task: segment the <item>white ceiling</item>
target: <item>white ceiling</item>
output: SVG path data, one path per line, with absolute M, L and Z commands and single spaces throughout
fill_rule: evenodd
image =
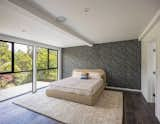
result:
M 31 14 L 27 11 L 18 7 L 11 3 L 6 0 L 0 0 L 0 32 L 1 34 L 5 34 L 29 40 L 31 40 L 43 43 L 54 46 L 63 48 L 64 47 L 68 47 L 85 45 L 89 45 L 87 42 L 72 35 L 58 28 L 52 24 L 48 23 L 40 18 Z
M 160 0 L 27 0 L 21 4 L 17 5 L 21 7 L 17 7 L 14 3 L 7 2 L 4 0 L 0 0 L 0 33 L 3 33 L 16 36 L 49 44 L 60 47 L 68 47 L 75 46 L 86 45 L 90 42 L 95 43 L 102 43 L 116 41 L 135 39 L 141 34 L 158 9 L 160 8 Z M 58 16 L 65 16 L 68 20 L 63 24 L 57 24 L 54 19 Z M 42 14 L 47 14 L 40 17 L 33 8 L 38 8 Z M 88 13 L 83 12 L 85 8 L 90 8 Z M 28 2 L 28 6 L 24 5 Z M 19 1 L 17 0 L 9 0 L 12 1 Z M 21 30 L 27 31 L 25 32 Z

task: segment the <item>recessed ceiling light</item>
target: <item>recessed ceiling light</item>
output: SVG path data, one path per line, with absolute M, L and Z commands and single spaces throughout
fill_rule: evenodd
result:
M 28 32 L 24 29 L 20 30 L 23 32 Z
M 62 23 L 66 21 L 66 17 L 62 16 L 58 16 L 57 18 L 56 16 L 56 21 Z
M 90 8 L 84 8 L 84 12 L 87 13 L 90 11 Z

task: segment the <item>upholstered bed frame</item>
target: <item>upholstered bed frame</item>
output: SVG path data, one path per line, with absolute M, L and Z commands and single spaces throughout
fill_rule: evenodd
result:
M 63 99 L 76 102 L 79 103 L 89 105 L 93 105 L 91 106 L 95 105 L 95 104 L 97 101 L 99 97 L 103 91 L 105 86 L 106 80 L 106 75 L 104 71 L 100 69 L 76 69 L 71 73 L 78 72 L 85 72 L 89 73 L 90 72 L 94 72 L 99 73 L 102 77 L 104 81 L 104 85 L 103 85 L 92 95 L 82 95 L 74 93 L 71 93 L 67 92 L 54 89 L 54 90 L 50 88 L 49 87 L 46 91 L 46 95 L 50 97 L 60 98 Z

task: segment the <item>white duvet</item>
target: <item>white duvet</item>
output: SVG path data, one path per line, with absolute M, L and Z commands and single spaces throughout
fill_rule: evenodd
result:
M 88 96 L 92 95 L 103 85 L 104 85 L 103 79 L 90 79 L 84 80 L 86 79 L 81 79 L 73 77 L 68 77 L 70 78 L 66 78 L 62 80 L 56 81 L 50 84 L 49 87 L 50 88 L 54 90 L 54 89 L 57 90 L 67 92 L 74 93 L 82 95 L 86 95 Z

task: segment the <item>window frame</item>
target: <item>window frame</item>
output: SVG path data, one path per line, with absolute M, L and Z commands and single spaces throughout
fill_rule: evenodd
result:
M 47 49 L 47 57 L 48 55 L 47 60 L 47 68 L 45 69 L 38 69 L 37 67 L 37 71 L 54 70 L 57 70 L 57 80 L 58 78 L 58 70 L 59 72 L 58 67 L 58 53 L 59 51 L 55 49 L 48 48 L 44 47 L 40 47 L 43 48 Z M 14 63 L 15 59 L 15 44 L 19 44 L 26 45 L 28 44 L 21 43 L 11 42 L 13 41 L 0 40 L 0 42 L 4 42 L 11 43 L 11 57 L 12 55 L 11 62 L 11 71 L 7 72 L 0 72 L 0 74 L 7 74 L 16 73 L 31 72 L 33 71 L 33 67 L 32 70 L 22 71 L 15 71 L 14 67 L 15 65 L 15 61 Z M 58 52 L 57 53 L 57 67 L 49 67 L 49 52 L 50 50 Z M 27 46 L 31 46 L 33 45 L 29 45 Z M 33 60 L 32 58 L 32 62 L 33 64 Z M 33 52 L 32 55 L 33 57 Z
M 46 68 L 38 68 L 37 66 L 37 71 L 49 70 L 48 69 L 48 48 L 43 47 L 39 47 L 39 48 L 43 48 L 47 50 L 47 64 Z M 38 54 L 37 57 L 38 59 Z M 38 51 L 37 50 L 37 52 L 38 52 Z M 37 64 L 37 63 L 36 62 L 36 64 Z
M 14 64 L 13 59 L 14 59 L 12 49 L 13 51 L 14 44 L 13 46 L 13 42 L 2 40 L 0 40 L 0 42 L 9 43 L 10 43 L 11 47 L 11 70 L 9 71 L 4 72 L 0 72 L 0 74 L 6 74 L 13 73 L 14 68 L 13 67 L 12 65 Z
M 58 50 L 50 49 L 48 49 L 48 69 L 58 69 Z M 50 60 L 49 55 L 50 57 L 50 51 L 56 51 L 57 56 L 56 54 L 57 58 L 57 63 L 56 61 L 57 65 L 56 67 L 50 67 Z
M 32 72 L 33 68 L 33 64 L 32 67 L 32 69 L 30 70 L 25 70 L 19 71 L 15 71 L 14 67 L 15 65 L 15 45 L 17 44 L 29 46 L 33 47 L 31 45 L 27 45 L 23 43 L 18 43 L 12 42 L 13 44 L 13 59 L 14 57 L 13 62 L 13 73 L 19 73 L 23 72 L 21 73 L 26 72 Z M 32 53 L 32 65 L 33 63 L 33 51 Z M 32 50 L 33 50 L 33 49 L 32 48 Z
M 58 50 L 47 48 L 46 47 L 47 51 L 47 68 L 45 69 L 38 69 L 37 67 L 37 72 L 40 71 L 53 70 L 57 70 L 57 77 L 56 77 L 58 80 Z M 49 65 L 49 52 L 50 50 L 55 51 L 57 51 L 57 67 L 50 68 Z M 42 48 L 46 48 L 44 47 L 39 47 Z
M 41 71 L 45 70 L 56 69 L 58 70 L 58 50 L 46 48 L 44 49 L 47 49 L 47 68 L 45 69 L 46 68 L 42 69 L 38 69 L 37 67 L 37 71 Z M 50 67 L 49 64 L 50 63 L 49 60 L 49 55 L 50 51 L 49 53 L 50 49 L 52 51 L 56 51 L 57 53 L 57 67 Z M 42 47 L 41 46 L 41 48 L 42 48 Z

